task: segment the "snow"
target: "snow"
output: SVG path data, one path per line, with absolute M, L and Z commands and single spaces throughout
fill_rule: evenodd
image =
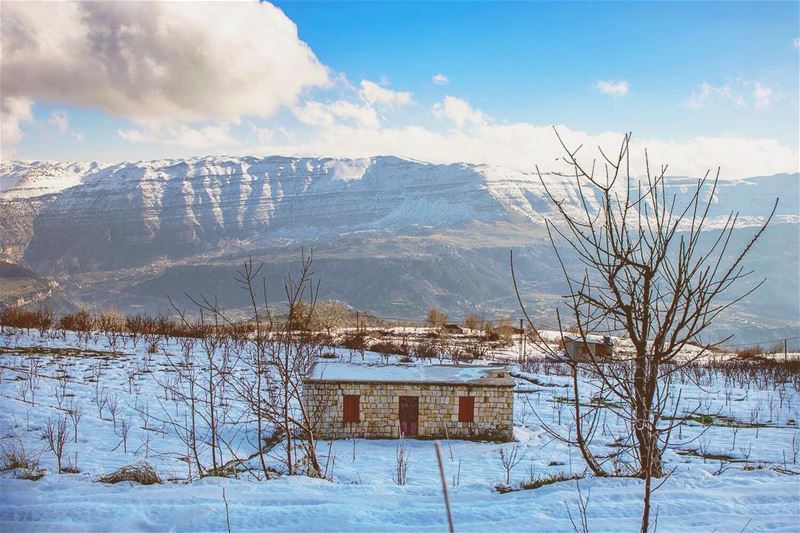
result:
M 216 235 L 221 231 L 236 237 L 251 236 L 254 230 L 293 228 L 293 238 L 300 238 L 296 213 L 304 213 L 303 224 L 311 236 L 339 235 L 364 230 L 394 230 L 407 227 L 456 228 L 473 223 L 496 223 L 523 219 L 540 226 L 553 212 L 553 205 L 537 175 L 490 165 L 453 164 L 437 165 L 388 156 L 359 159 L 213 156 L 107 164 L 18 161 L 0 163 L 0 199 L 10 201 L 57 194 L 60 220 L 76 218 L 87 224 L 86 216 L 108 206 L 108 213 L 119 213 L 133 234 L 148 224 L 164 233 L 161 238 L 175 235 L 168 222 L 176 218 L 203 228 L 198 234 Z M 752 183 L 744 181 L 723 187 L 738 198 L 745 197 L 749 202 L 727 202 L 741 212 L 739 226 L 761 224 L 764 210 L 750 205 Z M 567 200 L 566 208 L 580 211 L 579 191 L 573 180 L 549 174 L 543 177 L 554 197 Z M 781 191 L 779 181 L 758 180 L 759 195 L 772 198 Z M 707 225 L 715 228 L 726 221 L 728 211 L 710 213 Z M 781 222 L 797 222 L 797 212 L 778 212 Z M 588 198 L 589 205 L 597 205 L 597 198 Z M 674 177 L 676 192 L 682 182 Z
M 8 200 L 17 199 L 28 199 L 58 193 L 82 183 L 85 175 L 103 168 L 107 164 L 95 162 L 80 162 L 76 163 L 40 161 L 15 161 L 7 163 L 0 163 L 0 199 Z
M 243 475 L 241 479 L 205 478 L 188 481 L 185 446 L 174 432 L 155 420 L 165 412 L 175 413 L 179 406 L 158 385 L 171 377 L 165 354 L 181 354 L 178 341 L 163 342 L 158 353 L 149 354 L 141 341 L 135 349 L 129 341 L 113 356 L 106 339 L 99 335 L 86 346 L 70 333 L 64 339 L 19 332 L 0 335 L 0 448 L 5 450 L 21 441 L 29 451 L 41 452 L 41 464 L 48 473 L 38 481 L 15 479 L 13 471 L 0 474 L 0 531 L 182 531 L 227 531 L 223 488 L 229 504 L 231 531 L 347 531 L 442 532 L 447 526 L 433 441 L 405 441 L 410 460 L 407 485 L 394 484 L 396 440 L 361 440 L 318 441 L 318 453 L 330 480 L 283 475 L 267 481 Z M 664 459 L 671 474 L 652 497 L 660 532 L 759 531 L 797 532 L 800 519 L 800 480 L 798 460 L 800 397 L 796 384 L 728 376 L 716 371 L 673 382 L 673 393 L 682 395 L 679 414 L 696 410 L 742 422 L 741 427 L 687 423 Z M 642 480 L 627 478 L 586 478 L 501 494 L 494 488 L 505 481 L 497 451 L 517 446 L 524 459 L 511 474 L 511 487 L 518 490 L 524 481 L 556 474 L 583 474 L 585 466 L 576 450 L 552 438 L 541 423 L 567 433 L 570 427 L 570 408 L 560 399 L 569 395 L 571 378 L 557 372 L 557 366 L 542 365 L 527 373 L 515 366 L 515 443 L 501 443 L 445 440 L 440 443 L 457 532 L 573 532 L 567 509 L 577 517 L 578 490 L 589 499 L 587 514 L 590 531 L 638 531 L 641 508 Z M 45 450 L 40 430 L 49 417 L 61 414 L 57 392 L 62 371 L 69 376 L 66 401 L 84 405 L 77 444 L 70 437 L 65 455 L 71 462 L 77 453 L 78 474 L 56 474 L 53 454 Z M 124 483 L 112 485 L 96 482 L 99 475 L 146 458 L 169 483 L 151 486 Z M 359 367 L 359 371 L 437 373 L 425 364 L 377 366 L 380 356 L 367 352 L 361 365 L 326 361 L 327 368 Z M 602 455 L 624 431 L 624 425 L 607 408 L 592 449 Z M 34 403 L 21 397 L 26 369 L 33 359 L 41 363 L 41 377 Z M 251 427 L 230 438 L 233 453 L 245 458 L 253 451 Z M 115 425 L 107 407 L 101 418 L 94 397 L 104 390 L 120 402 Z M 133 421 L 126 451 L 120 446 L 119 425 L 122 419 Z M 343 361 L 361 355 L 337 348 L 334 353 Z M 708 457 L 715 454 L 732 456 L 730 463 L 697 455 L 698 450 Z M 487 361 L 474 366 L 476 376 L 489 367 Z M 592 384 L 585 384 L 583 394 L 592 395 Z M 73 347 L 72 354 L 57 351 Z
M 387 483 L 381 485 L 341 484 L 304 478 L 278 479 L 264 484 L 227 479 L 207 479 L 188 485 L 139 486 L 103 485 L 81 476 L 53 476 L 37 482 L 4 481 L 0 526 L 3 531 L 105 531 L 109 532 L 154 531 L 227 531 L 222 489 L 226 489 L 232 532 L 280 531 L 285 532 L 339 531 L 358 532 L 440 532 L 448 530 L 441 493 L 436 487 L 397 487 Z M 654 504 L 659 510 L 658 532 L 752 531 L 797 532 L 797 487 L 788 487 L 784 476 L 768 471 L 743 473 L 727 473 L 717 476 L 701 472 L 695 476 L 676 475 L 654 494 Z M 451 491 L 454 523 L 458 532 L 572 532 L 565 506 L 575 514 L 577 499 L 574 481 L 502 495 L 478 487 L 464 486 Z M 635 479 L 596 479 L 581 481 L 581 492 L 590 495 L 588 514 L 591 531 L 638 531 L 641 482 Z M 434 468 L 432 444 L 423 442 L 412 448 L 412 456 L 420 462 L 414 466 Z
M 315 381 L 338 381 L 428 383 L 455 384 L 488 384 L 513 386 L 513 382 L 510 378 L 502 379 L 507 373 L 504 368 L 495 366 L 417 365 L 400 365 L 364 364 L 337 362 L 333 363 L 319 362 L 312 369 L 309 379 Z

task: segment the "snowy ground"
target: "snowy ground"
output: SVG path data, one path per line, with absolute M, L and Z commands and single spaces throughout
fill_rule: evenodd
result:
M 36 333 L 0 336 L 0 443 L 5 450 L 23 443 L 26 450 L 41 453 L 41 465 L 49 472 L 39 481 L 16 479 L 14 471 L 0 474 L 0 531 L 227 531 L 224 488 L 232 531 L 446 531 L 446 519 L 433 441 L 407 441 L 411 459 L 406 486 L 394 483 L 396 440 L 347 440 L 318 443 L 318 452 L 331 480 L 284 475 L 272 480 L 205 478 L 188 482 L 185 444 L 156 420 L 165 412 L 178 412 L 159 384 L 171 378 L 163 355 L 147 356 L 143 343 L 122 348 L 123 355 L 103 354 L 109 348 L 103 336 L 88 343 L 88 351 L 71 333 L 65 340 L 39 337 Z M 800 531 L 800 474 L 800 430 L 800 394 L 794 384 L 752 379 L 726 379 L 721 373 L 708 373 L 697 382 L 674 383 L 675 391 L 681 390 L 680 411 L 707 414 L 713 423 L 689 422 L 674 439 L 677 446 L 665 455 L 667 469 L 674 472 L 654 495 L 659 531 Z M 583 474 L 584 465 L 576 451 L 553 439 L 541 426 L 540 420 L 566 433 L 571 413 L 562 399 L 569 395 L 569 379 L 543 368 L 535 374 L 519 374 L 515 404 L 515 443 L 501 444 L 459 441 L 441 442 L 457 531 L 573 531 L 569 515 L 578 520 L 578 488 L 575 481 L 562 481 L 531 490 L 496 491 L 506 478 L 497 451 L 518 446 L 523 459 L 511 472 L 511 488 L 518 489 L 522 483 L 554 474 Z M 584 498 L 588 496 L 588 520 L 591 531 L 638 531 L 642 482 L 633 478 L 585 478 L 578 482 Z M 46 421 L 74 405 L 82 405 L 77 444 L 71 432 L 63 463 L 76 463 L 79 474 L 57 474 L 55 458 L 40 436 Z M 146 458 L 168 482 L 159 486 L 97 483 L 97 476 Z M 596 439 L 595 450 L 602 455 L 624 429 L 609 409 Z M 235 455 L 246 456 L 253 452 L 253 436 L 247 428 L 230 437 Z M 28 378 L 32 362 L 39 365 L 35 396 L 31 395 Z M 106 402 L 101 417 L 97 397 L 118 404 L 113 416 Z M 126 445 L 120 435 L 123 422 L 131 426 Z M 178 354 L 180 346 L 172 341 L 161 348 Z M 79 348 L 69 356 L 62 350 L 68 347 Z M 349 360 L 347 351 L 336 352 Z

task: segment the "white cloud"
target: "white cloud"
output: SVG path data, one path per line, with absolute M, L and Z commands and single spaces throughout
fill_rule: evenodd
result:
M 715 86 L 704 82 L 699 85 L 685 102 L 688 107 L 698 109 L 713 105 L 732 105 L 739 108 L 752 107 L 759 110 L 767 107 L 777 99 L 774 91 L 760 82 L 753 80 L 738 79 L 734 81 L 721 86 Z
M 47 123 L 54 127 L 61 135 L 65 135 L 69 128 L 69 119 L 67 113 L 63 111 L 55 111 L 50 114 L 50 116 Z
M 432 82 L 437 85 L 445 85 L 449 83 L 449 78 L 445 75 L 441 73 L 436 73 L 432 78 Z
M 83 142 L 85 139 L 84 134 L 79 132 L 75 132 L 71 134 L 73 139 L 77 142 Z
M 752 89 L 752 93 L 755 109 L 762 109 L 768 107 L 773 101 L 775 97 L 773 90 L 756 81 L 747 81 L 744 85 Z
M 448 119 L 453 122 L 456 127 L 460 129 L 467 125 L 480 125 L 484 124 L 486 118 L 482 112 L 473 108 L 464 100 L 448 95 L 440 102 L 434 104 L 432 111 L 437 118 L 444 119 Z
M 210 149 L 233 146 L 252 152 L 254 142 L 263 153 L 353 157 L 392 154 L 443 163 L 463 161 L 494 164 L 530 170 L 536 162 L 545 170 L 562 154 L 550 126 L 527 123 L 498 123 L 464 100 L 449 95 L 431 107 L 432 114 L 446 123 L 397 126 L 384 115 L 414 104 L 411 92 L 390 90 L 386 79 L 380 83 L 364 80 L 327 103 L 304 95 L 309 88 L 345 84 L 343 76 L 330 72 L 298 37 L 296 25 L 277 8 L 269 4 L 245 3 L 124 2 L 51 3 L 7 2 L 0 19 L 0 89 L 2 93 L 2 157 L 13 157 L 13 145 L 22 138 L 21 123 L 33 120 L 32 108 L 36 99 L 95 109 L 134 122 L 117 130 L 118 136 L 131 142 Z M 798 153 L 774 140 L 722 137 L 699 137 L 680 141 L 636 140 L 635 156 L 647 145 L 655 164 L 669 161 L 672 174 L 695 175 L 720 164 L 727 178 L 798 170 Z M 767 107 L 779 97 L 761 82 L 739 80 L 719 87 L 704 83 L 693 92 L 686 105 L 700 107 L 715 102 L 738 106 Z M 248 140 L 237 141 L 229 126 L 243 117 L 269 118 L 282 108 L 289 108 L 305 127 L 290 134 L 268 122 L 259 122 L 267 127 L 250 127 Z M 571 144 L 614 146 L 621 137 L 615 132 L 588 133 L 561 126 L 560 130 Z M 603 80 L 596 83 L 596 89 L 617 98 L 627 95 L 630 89 L 627 82 Z M 447 75 L 435 74 L 432 83 L 447 83 Z M 80 142 L 81 133 L 71 133 Z M 69 133 L 66 119 L 63 132 Z
M 316 101 L 309 101 L 304 104 L 293 109 L 296 117 L 302 122 L 308 125 L 330 127 L 340 121 L 351 121 L 363 127 L 377 127 L 379 123 L 378 115 L 374 108 L 368 105 L 361 105 L 341 100 L 329 103 L 324 103 Z
M 390 154 L 439 163 L 467 162 L 492 164 L 530 171 L 536 163 L 544 170 L 552 170 L 563 153 L 550 126 L 527 123 L 496 123 L 463 100 L 449 97 L 435 107 L 434 112 L 456 123 L 459 128 L 442 131 L 419 125 L 396 127 L 383 125 L 368 128 L 333 120 L 319 122 L 310 134 L 281 142 L 276 138 L 258 148 L 261 152 L 313 156 L 348 157 L 355 158 L 372 156 L 376 154 Z M 725 137 L 698 137 L 679 141 L 634 138 L 632 149 L 632 163 L 639 169 L 643 168 L 643 148 L 648 149 L 652 165 L 669 164 L 669 174 L 695 176 L 721 165 L 723 178 L 738 178 L 782 172 L 798 172 L 798 154 L 790 148 L 779 144 L 775 140 Z M 559 131 L 570 146 L 601 146 L 611 149 L 620 142 L 621 134 L 614 132 L 588 133 L 559 125 Z M 471 123 L 470 129 L 461 127 Z
M 22 97 L 4 97 L 0 103 L 0 139 L 3 143 L 0 147 L 0 152 L 2 159 L 12 159 L 16 154 L 13 146 L 22 138 L 23 134 L 20 125 L 23 122 L 30 122 L 33 120 L 32 111 L 33 102 L 30 98 Z
M 595 88 L 604 94 L 614 97 L 614 98 L 623 97 L 627 95 L 629 91 L 629 85 L 627 81 L 622 80 L 618 81 L 604 80 L 600 80 L 595 84 Z
M 400 107 L 409 105 L 413 103 L 411 92 L 403 92 L 387 89 L 369 80 L 362 80 L 360 83 L 360 89 L 359 94 L 364 101 L 372 105 L 381 105 L 389 107 Z
M 266 145 L 276 141 L 280 137 L 287 138 L 287 139 L 292 137 L 292 133 L 282 128 L 261 127 L 251 122 L 249 124 L 251 132 L 257 141 L 259 145 Z
M 796 49 L 800 49 L 800 37 L 798 37 L 793 40 L 793 47 Z
M 3 96 L 57 102 L 96 109 L 141 124 L 189 124 L 210 120 L 229 122 L 244 116 L 269 117 L 282 107 L 295 105 L 305 88 L 329 84 L 329 73 L 306 44 L 299 39 L 296 26 L 277 6 L 255 2 L 207 3 L 185 2 L 95 2 L 69 3 L 4 2 L 0 27 L 1 40 L 0 70 Z
M 731 86 L 727 85 L 721 86 L 713 86 L 704 82 L 699 85 L 697 89 L 692 92 L 686 103 L 689 107 L 696 109 L 702 108 L 711 102 L 731 103 L 738 107 L 744 106 L 744 100 L 742 96 L 735 94 Z
M 344 90 L 350 93 L 350 100 L 342 99 L 330 102 L 323 102 L 315 100 L 308 100 L 292 109 L 295 115 L 302 123 L 314 126 L 330 127 L 345 122 L 368 128 L 377 128 L 380 124 L 383 117 L 378 113 L 378 109 L 391 110 L 410 105 L 414 102 L 411 93 L 406 91 L 395 91 L 381 86 L 369 80 L 361 80 L 358 90 L 349 84 L 345 78 L 340 78 L 339 83 Z
M 130 142 L 143 143 L 154 143 L 189 147 L 198 149 L 225 146 L 238 145 L 239 141 L 231 135 L 228 126 L 213 125 L 196 128 L 181 124 L 153 125 L 142 128 L 118 129 L 117 133 L 121 138 Z

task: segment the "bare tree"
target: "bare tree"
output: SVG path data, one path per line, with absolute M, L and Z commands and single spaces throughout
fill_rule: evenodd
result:
M 597 426 L 597 409 L 581 410 L 578 374 L 583 371 L 600 387 L 600 396 L 617 400 L 623 406 L 615 412 L 624 419 L 630 428 L 629 450 L 635 461 L 634 474 L 645 480 L 644 509 L 640 531 L 648 531 L 652 478 L 663 476 L 662 454 L 669 443 L 673 426 L 664 419 L 670 396 L 670 376 L 687 363 L 676 358 L 689 342 L 700 347 L 692 361 L 729 339 L 709 343 L 702 337 L 715 317 L 762 285 L 758 282 L 738 294 L 722 300 L 738 282 L 752 273 L 741 264 L 770 221 L 778 204 L 741 250 L 732 251 L 731 241 L 738 215 L 731 212 L 716 234 L 704 239 L 704 228 L 716 196 L 719 171 L 712 175 L 710 170 L 691 187 L 686 201 L 667 191 L 666 165 L 653 173 L 646 153 L 642 179 L 630 171 L 630 135 L 625 135 L 616 154 L 610 156 L 599 148 L 599 160 L 585 161 L 578 157 L 579 149 L 569 149 L 557 134 L 566 155 L 562 158 L 569 170 L 555 174 L 574 181 L 580 196 L 576 207 L 557 197 L 540 171 L 539 179 L 560 218 L 559 224 L 545 219 L 549 237 L 568 287 L 566 305 L 578 339 L 585 343 L 590 333 L 616 334 L 630 339 L 632 348 L 610 364 L 590 353 L 586 362 L 570 361 L 573 379 L 574 435 L 566 439 L 578 446 L 591 471 L 598 476 L 611 474 L 588 447 Z M 530 341 L 552 355 L 558 356 L 533 325 L 517 289 L 517 297 L 530 326 Z M 512 255 L 512 275 L 516 286 Z
M 164 350 L 164 359 L 174 375 L 172 379 L 156 380 L 164 390 L 164 398 L 177 402 L 181 407 L 180 411 L 159 401 L 162 415 L 153 417 L 172 429 L 190 451 L 189 458 L 197 465 L 198 473 L 203 476 L 209 473 L 219 473 L 218 468 L 223 465 L 222 453 L 224 448 L 231 448 L 222 437 L 223 427 L 219 412 L 224 380 L 229 373 L 228 362 L 221 349 L 226 340 L 217 320 L 217 314 L 208 315 L 202 307 L 199 320 L 193 322 L 175 306 L 186 334 L 192 338 L 193 342 L 181 342 L 182 350 L 179 356 Z M 203 451 L 210 450 L 211 465 L 203 463 Z M 217 306 L 214 302 L 208 306 Z
M 114 309 L 111 309 L 97 314 L 95 320 L 95 328 L 104 334 L 109 346 L 113 353 L 117 351 L 118 344 L 123 337 L 125 326 L 125 322 L 122 316 Z
M 119 402 L 120 398 L 117 394 L 114 394 L 110 396 L 109 395 L 107 405 L 112 418 L 112 425 L 116 430 L 117 422 L 117 414 L 120 406 Z
M 320 414 L 309 411 L 302 398 L 303 380 L 322 349 L 321 337 L 311 331 L 310 325 L 314 317 L 319 285 L 313 277 L 313 254 L 302 251 L 299 271 L 296 275 L 288 274 L 284 283 L 284 295 L 286 303 L 286 318 L 283 322 L 273 319 L 267 303 L 266 282 L 262 279 L 260 295 L 257 283 L 260 267 L 254 267 L 251 260 L 246 263 L 236 278 L 250 295 L 253 314 L 250 320 L 255 327 L 254 335 L 246 335 L 242 340 L 247 347 L 241 361 L 247 369 L 229 383 L 255 416 L 259 439 L 259 451 L 263 446 L 263 432 L 271 426 L 284 448 L 283 461 L 287 474 L 305 473 L 316 478 L 323 474 L 317 458 L 315 433 L 316 419 Z M 194 301 L 204 313 L 208 313 L 222 324 L 232 324 L 216 304 L 204 298 Z M 264 454 L 260 451 L 259 455 L 264 475 L 269 476 Z
M 407 473 L 410 462 L 410 454 L 406 447 L 402 434 L 401 435 L 398 441 L 396 452 L 395 479 L 395 483 L 400 486 L 406 485 L 407 480 Z
M 67 413 L 72 421 L 73 431 L 73 435 L 74 443 L 77 443 L 78 439 L 78 429 L 79 423 L 83 415 L 83 411 L 82 404 L 79 402 L 71 401 L 67 406 Z
M 520 456 L 520 448 L 517 444 L 510 447 L 505 448 L 501 448 L 497 451 L 506 476 L 505 481 L 506 485 L 510 485 L 511 481 L 511 475 L 514 467 L 516 467 L 524 458 L 524 453 Z
M 467 329 L 472 330 L 480 330 L 484 322 L 483 318 L 476 314 L 471 313 L 466 315 L 464 319 L 464 325 Z
M 120 438 L 120 442 L 111 450 L 113 451 L 117 450 L 121 445 L 123 448 L 123 452 L 127 454 L 127 447 L 128 437 L 132 422 L 130 416 L 122 419 L 118 429 L 115 425 L 114 431 L 116 435 Z
M 39 308 L 34 313 L 37 330 L 38 330 L 40 337 L 44 337 L 46 334 L 54 324 L 54 312 L 48 308 Z
M 448 319 L 448 315 L 440 309 L 436 307 L 432 307 L 429 311 L 427 317 L 427 324 L 436 327 L 441 326 L 447 323 Z
M 347 305 L 341 302 L 326 300 L 321 300 L 316 303 L 312 322 L 312 329 L 317 330 L 324 329 L 330 339 L 334 329 L 342 327 L 351 319 L 353 313 Z
M 39 389 L 41 365 L 39 358 L 33 356 L 27 358 L 27 368 L 24 368 L 24 375 L 26 379 L 25 385 L 30 396 L 31 400 L 31 406 L 35 407 L 35 403 L 36 393 Z
M 62 473 L 62 459 L 65 445 L 68 439 L 69 435 L 67 416 L 60 416 L 55 420 L 50 417 L 42 431 L 42 437 L 46 442 L 50 450 L 53 452 L 57 459 L 58 472 Z

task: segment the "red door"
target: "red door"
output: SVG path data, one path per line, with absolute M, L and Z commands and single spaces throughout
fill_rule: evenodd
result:
M 399 418 L 401 435 L 405 437 L 416 437 L 418 433 L 418 397 L 412 396 L 401 396 L 399 399 Z

